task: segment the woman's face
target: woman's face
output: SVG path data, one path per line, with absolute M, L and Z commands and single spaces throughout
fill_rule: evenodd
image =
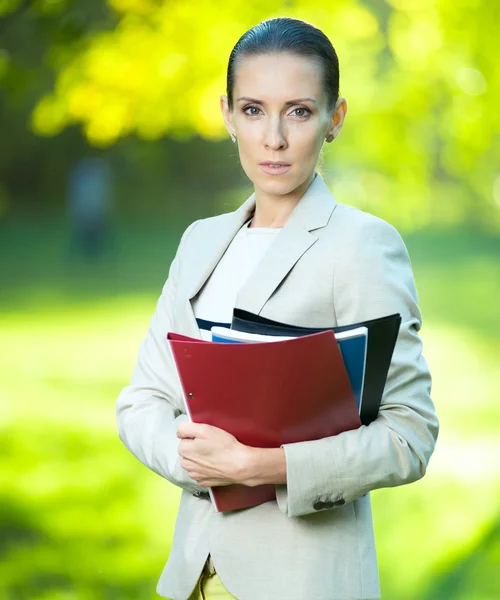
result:
M 284 195 L 292 192 L 311 177 L 315 169 L 321 148 L 326 137 L 331 134 L 337 136 L 341 128 L 347 107 L 344 99 L 339 99 L 335 108 L 329 111 L 327 107 L 328 99 L 323 89 L 321 66 L 313 59 L 288 53 L 244 57 L 237 63 L 233 96 L 233 111 L 228 111 L 227 96 L 221 96 L 221 108 L 228 131 L 237 137 L 240 160 L 244 171 L 257 189 L 267 195 Z M 267 161 L 280 162 L 290 165 L 271 171 L 272 167 L 262 165 Z

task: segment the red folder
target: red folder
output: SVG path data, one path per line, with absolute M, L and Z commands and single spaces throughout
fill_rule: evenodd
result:
M 167 335 L 184 394 L 188 414 L 193 422 L 209 424 L 228 431 L 245 445 L 264 448 L 278 448 L 282 444 L 318 439 L 359 427 L 361 423 L 353 393 L 337 342 L 332 331 L 325 331 L 285 341 L 235 344 L 206 341 L 173 333 Z M 275 499 L 275 485 L 247 486 L 235 484 L 210 488 L 216 510 L 220 512 L 253 506 Z

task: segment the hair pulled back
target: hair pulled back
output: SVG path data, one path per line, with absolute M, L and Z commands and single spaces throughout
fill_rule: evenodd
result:
M 261 22 L 243 34 L 237 42 L 230 54 L 227 71 L 227 93 L 229 110 L 233 110 L 233 93 L 235 82 L 235 73 L 238 61 L 244 57 L 275 53 L 289 53 L 301 56 L 313 58 L 318 61 L 322 68 L 323 74 L 323 87 L 328 99 L 328 110 L 333 108 L 339 96 L 339 65 L 336 51 L 327 36 L 319 29 L 303 20 L 286 17 L 278 17 Z

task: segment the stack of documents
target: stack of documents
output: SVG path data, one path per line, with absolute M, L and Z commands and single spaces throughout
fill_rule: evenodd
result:
M 401 315 L 397 313 L 357 323 L 327 328 L 306 328 L 282 323 L 268 319 L 241 309 L 234 309 L 231 329 L 242 332 L 262 334 L 274 336 L 301 336 L 331 329 L 336 334 L 355 329 L 362 326 L 368 329 L 365 374 L 360 415 L 362 424 L 367 425 L 377 417 L 378 412 L 401 322 Z
M 349 379 L 359 413 L 361 410 L 362 395 L 366 360 L 367 339 L 368 329 L 363 326 L 351 330 L 337 333 L 335 335 Z M 249 343 L 281 341 L 293 339 L 299 336 L 275 336 L 263 334 L 249 333 L 227 328 L 215 326 L 211 328 L 213 342 L 238 343 Z
M 338 434 L 361 426 L 364 414 L 377 414 L 400 320 L 399 314 L 342 328 L 310 330 L 273 322 L 258 316 L 235 310 L 232 329 L 212 327 L 212 342 L 168 332 L 167 337 L 185 397 L 187 413 L 193 422 L 209 424 L 226 430 L 246 445 L 263 448 L 278 448 L 283 444 L 313 440 Z M 230 485 L 211 488 L 210 493 L 215 509 L 219 512 L 249 507 L 275 499 L 275 485 L 248 486 Z M 394 338 L 388 360 L 380 360 L 380 353 L 387 358 L 387 352 L 379 347 L 380 340 L 387 337 Z M 380 394 L 367 389 L 377 385 L 383 377 Z M 386 363 L 388 367 L 382 375 L 378 370 Z M 377 344 L 370 347 L 372 332 Z M 369 363 L 376 360 L 376 367 Z

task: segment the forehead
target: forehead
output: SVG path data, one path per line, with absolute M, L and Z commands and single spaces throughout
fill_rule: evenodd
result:
M 247 96 L 266 101 L 275 101 L 312 96 L 319 101 L 322 94 L 322 73 L 320 63 L 312 57 L 308 57 L 287 53 L 267 54 L 253 56 L 244 56 L 237 61 L 235 71 L 234 97 Z

